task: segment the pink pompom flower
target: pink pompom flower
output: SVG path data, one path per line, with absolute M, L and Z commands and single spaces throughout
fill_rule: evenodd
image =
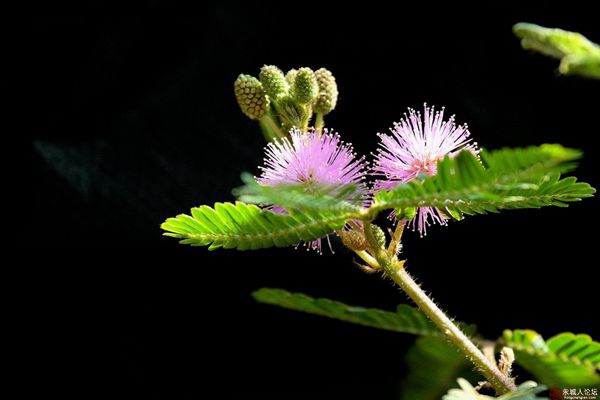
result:
M 321 134 L 316 131 L 305 131 L 294 129 L 290 131 L 290 138 L 272 142 L 266 146 L 265 152 L 264 167 L 259 167 L 263 173 L 257 178 L 257 182 L 262 185 L 272 186 L 281 185 L 306 185 L 308 191 L 313 186 L 334 186 L 352 184 L 356 185 L 357 190 L 352 196 L 364 197 L 369 193 L 364 181 L 367 176 L 365 157 L 358 158 L 350 144 L 343 143 L 337 133 L 331 133 L 326 130 Z M 306 244 L 308 248 L 321 252 L 321 238 Z M 286 212 L 281 208 L 274 204 L 270 209 L 275 212 Z
M 453 157 L 463 150 L 471 151 L 474 155 L 479 153 L 477 145 L 470 137 L 470 133 L 466 124 L 457 126 L 452 115 L 448 120 L 444 120 L 444 109 L 437 111 L 432 107 L 425 105 L 423 115 L 419 112 L 412 109 L 397 123 L 390 129 L 391 134 L 378 134 L 381 141 L 375 157 L 375 162 L 372 172 L 378 178 L 374 185 L 374 190 L 390 189 L 401 183 L 408 182 L 422 174 L 431 175 L 437 174 L 437 162 L 447 156 Z M 432 223 L 447 225 L 447 220 L 438 209 L 431 207 L 420 207 L 410 223 L 411 227 L 418 230 L 421 236 L 426 235 L 427 227 Z

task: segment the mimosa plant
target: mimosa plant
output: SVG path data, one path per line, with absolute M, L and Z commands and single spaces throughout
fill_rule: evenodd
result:
M 532 382 L 517 384 L 511 374 L 512 362 L 518 363 L 532 374 L 541 385 L 562 388 L 592 388 L 600 383 L 600 344 L 584 334 L 563 333 L 546 340 L 532 330 L 507 330 L 496 342 L 478 336 L 475 326 L 455 322 L 423 291 L 406 269 L 402 253 L 402 237 L 407 226 L 423 235 L 432 224 L 442 225 L 475 215 L 519 209 L 567 205 L 593 195 L 595 191 L 590 185 L 561 175 L 573 169 L 582 152 L 555 144 L 487 151 L 473 141 L 467 125 L 457 125 L 452 117 L 425 105 L 422 112 L 410 109 L 387 134 L 379 134 L 378 149 L 371 165 L 337 134 L 325 127 L 325 116 L 335 109 L 338 96 L 336 81 L 331 72 L 323 68 L 314 71 L 306 67 L 284 73 L 276 66 L 264 66 L 257 77 L 241 74 L 235 82 L 235 94 L 243 114 L 257 121 L 268 142 L 260 175 L 242 174 L 244 185 L 234 191 L 239 200 L 192 208 L 190 215 L 182 214 L 163 223 L 164 233 L 192 246 L 245 250 L 304 245 L 319 252 L 331 247 L 330 238 L 335 236 L 358 257 L 364 271 L 381 273 L 396 283 L 414 302 L 418 308 L 402 305 L 394 312 L 348 306 L 342 303 L 274 289 L 260 289 L 253 294 L 258 301 L 355 323 L 420 336 L 407 358 L 413 367 L 403 386 L 403 398 L 415 400 L 440 398 L 462 367 L 472 364 L 483 377 L 476 387 L 463 378 L 458 379 L 461 389 L 451 389 L 445 399 L 489 399 L 477 391 L 482 387 L 491 387 L 503 399 L 534 399 L 545 387 Z M 514 28 L 526 47 L 562 58 L 561 72 L 598 77 L 598 47 L 575 34 L 520 23 Z M 390 230 L 374 222 L 379 215 L 389 216 Z

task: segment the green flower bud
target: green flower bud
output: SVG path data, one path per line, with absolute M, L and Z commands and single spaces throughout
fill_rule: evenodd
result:
M 324 68 L 321 68 L 314 73 L 317 80 L 319 88 L 319 93 L 314 108 L 315 112 L 325 115 L 331 112 L 336 107 L 338 96 L 338 91 L 336 81 L 334 77 L 330 71 Z
M 314 73 L 310 68 L 300 68 L 297 73 L 294 83 L 294 91 L 293 89 L 294 100 L 301 104 L 308 104 L 312 102 L 317 98 L 319 91 L 318 83 Z
M 267 95 L 272 99 L 277 99 L 288 94 L 289 89 L 289 85 L 283 73 L 280 69 L 275 66 L 270 66 L 266 65 L 261 68 L 259 79 Z
M 386 242 L 386 237 L 384 231 L 378 226 L 374 224 L 371 225 L 371 230 L 374 236 L 378 243 L 381 247 L 384 247 Z
M 289 70 L 285 76 L 285 77 L 290 87 L 293 87 L 295 83 L 295 81 L 298 71 L 295 69 L 291 69 L 290 72 Z
M 257 120 L 263 117 L 267 112 L 269 104 L 269 100 L 264 91 L 262 85 L 258 79 L 249 75 L 240 74 L 236 80 L 234 86 L 235 93 L 237 101 L 243 113 L 251 119 Z

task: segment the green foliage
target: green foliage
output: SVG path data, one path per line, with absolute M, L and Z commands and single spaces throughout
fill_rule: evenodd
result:
M 409 372 L 403 381 L 400 388 L 401 394 L 400 398 L 414 400 L 439 400 L 467 365 L 467 360 L 460 352 L 445 339 L 433 337 L 422 337 L 417 339 L 416 343 L 408 352 L 406 358 Z
M 561 60 L 559 70 L 562 74 L 569 75 L 580 75 L 592 78 L 600 79 L 600 46 L 590 41 L 579 33 L 566 31 L 559 29 L 547 28 L 528 23 L 518 23 L 513 28 L 514 33 L 521 39 L 521 44 L 523 48 L 537 51 L 541 53 Z
M 515 180 L 523 180 L 536 178 L 544 174 L 556 172 L 568 172 L 576 167 L 576 161 L 582 157 L 582 152 L 576 149 L 566 148 L 558 144 L 543 144 L 539 146 L 531 146 L 523 148 L 504 148 L 492 151 L 482 150 L 480 155 L 485 167 L 499 179 L 508 181 Z
M 530 372 L 541 382 L 549 386 L 566 387 L 576 387 L 600 385 L 600 377 L 598 373 L 600 367 L 600 343 L 594 341 L 587 335 L 583 334 L 575 335 L 571 333 L 563 333 L 555 336 L 546 341 L 537 332 L 530 330 L 506 330 L 503 336 L 506 345 L 515 350 L 516 362 Z
M 425 176 L 387 191 L 383 190 L 375 194 L 375 202 L 368 208 L 362 207 L 364 197 L 355 185 L 332 186 L 296 185 L 262 186 L 249 174 L 241 175 L 245 185 L 234 191 L 244 202 L 279 206 L 289 211 L 289 215 L 278 214 L 242 203 L 217 203 L 213 209 L 205 205 L 192 210 L 192 216 L 181 215 L 167 220 L 162 226 L 167 235 L 182 239 L 182 243 L 197 245 L 210 245 L 210 249 L 221 247 L 242 250 L 285 246 L 323 237 L 343 227 L 346 222 L 353 219 L 372 220 L 382 210 L 395 209 L 404 216 L 414 215 L 414 207 L 437 207 L 452 218 L 461 219 L 463 214 L 471 215 L 510 209 L 535 208 L 552 205 L 564 207 L 567 203 L 591 196 L 596 192 L 588 183 L 578 183 L 574 177 L 560 179 L 560 173 L 572 169 L 581 152 L 556 145 L 544 145 L 537 147 L 482 152 L 481 160 L 469 152 L 463 152 L 453 159 L 447 157 L 438 163 L 438 173 L 434 176 Z
M 298 293 L 292 293 L 279 289 L 263 288 L 253 293 L 253 297 L 260 302 L 385 330 L 422 335 L 407 355 L 407 363 L 412 367 L 402 386 L 403 397 L 415 400 L 437 399 L 448 387 L 449 383 L 462 371 L 466 364 L 466 358 L 444 339 L 442 334 L 418 309 L 405 305 L 399 305 L 396 313 L 374 309 L 350 306 L 340 302 L 327 299 L 317 299 Z M 594 341 L 587 335 L 560 334 L 546 341 L 536 332 L 527 330 L 504 331 L 503 343 L 514 350 L 517 363 L 533 374 L 537 380 L 548 386 L 567 387 L 591 386 L 600 384 L 600 377 L 596 370 L 600 369 L 600 344 Z M 520 386 L 518 391 L 511 393 L 511 397 L 499 397 L 503 399 L 536 399 L 535 394 L 542 390 L 526 383 Z M 451 391 L 444 399 L 472 399 L 487 400 L 491 397 L 477 394 L 478 397 L 447 397 L 472 395 L 474 389 L 461 385 L 462 390 Z M 461 324 L 461 328 L 470 335 L 474 334 L 475 330 L 474 326 Z
M 480 394 L 475 389 L 466 379 L 459 378 L 458 381 L 460 388 L 452 389 L 443 397 L 443 400 L 491 400 L 495 399 L 502 400 L 549 400 L 545 397 L 538 397 L 537 394 L 545 390 L 545 387 L 534 382 L 530 381 L 525 382 L 518 386 L 516 390 L 498 397 L 493 397 Z
M 263 210 L 254 205 L 249 205 L 242 202 L 233 203 L 216 203 L 214 208 L 203 206 L 191 209 L 191 215 L 181 214 L 174 218 L 167 219 L 160 227 L 167 232 L 164 235 L 181 239 L 180 243 L 195 246 L 209 246 L 209 250 L 220 248 L 234 248 L 240 250 L 256 249 L 272 247 L 282 247 L 323 237 L 343 227 L 348 218 L 347 214 L 342 212 L 324 212 L 308 211 L 303 213 L 277 214 L 267 210 Z
M 291 293 L 282 289 L 262 288 L 252 293 L 253 297 L 260 302 L 294 310 L 318 315 L 366 326 L 397 332 L 431 336 L 442 336 L 441 332 L 418 309 L 402 304 L 398 306 L 396 312 L 392 312 L 369 308 L 350 306 L 337 301 L 322 298 L 318 299 L 299 293 Z M 466 331 L 472 333 L 476 329 L 472 326 L 464 326 Z
M 408 207 L 436 207 L 455 217 L 465 214 L 469 215 L 500 211 L 506 209 L 535 208 L 552 205 L 565 207 L 568 203 L 592 196 L 595 191 L 588 183 L 578 183 L 574 177 L 560 179 L 559 172 L 573 167 L 572 161 L 580 156 L 579 152 L 556 145 L 545 145 L 520 149 L 506 149 L 482 154 L 483 163 L 470 152 L 464 151 L 454 159 L 447 157 L 438 163 L 437 175 L 424 177 L 398 186 L 388 191 L 383 190 L 375 194 L 375 203 L 369 211 L 369 215 L 374 215 L 382 209 L 402 209 Z
M 324 187 L 299 185 L 261 186 L 248 174 L 242 175 L 245 185 L 236 191 L 242 201 L 260 204 L 276 204 L 288 210 L 301 210 L 344 211 L 354 214 L 354 219 L 372 219 L 383 209 L 395 208 L 401 216 L 414 216 L 414 207 L 427 206 L 437 207 L 453 218 L 460 219 L 463 213 L 468 215 L 499 211 L 504 209 L 537 208 L 550 205 L 563 206 L 567 203 L 591 196 L 596 191 L 585 183 L 579 183 L 573 178 L 559 179 L 559 173 L 573 169 L 576 161 L 582 155 L 579 151 L 552 144 L 525 148 L 507 149 L 481 153 L 481 160 L 469 152 L 463 152 L 453 159 L 448 157 L 438 163 L 438 172 L 436 176 L 424 176 L 412 182 L 400 185 L 389 191 L 384 190 L 376 193 L 374 206 L 367 210 L 361 208 L 362 198 L 355 185 Z
M 308 211 L 313 210 L 338 212 L 342 211 L 356 214 L 360 214 L 363 198 L 356 185 L 321 186 L 313 185 L 283 185 L 273 186 L 259 185 L 251 174 L 243 173 L 241 178 L 245 185 L 234 190 L 234 194 L 242 201 L 250 203 L 268 205 L 275 204 L 287 210 Z

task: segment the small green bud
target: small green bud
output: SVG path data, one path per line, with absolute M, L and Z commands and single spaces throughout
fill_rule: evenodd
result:
M 336 107 L 338 96 L 338 91 L 336 81 L 332 73 L 328 70 L 324 68 L 321 68 L 314 73 L 317 80 L 319 89 L 319 93 L 314 107 L 314 111 L 323 115 L 330 113 Z
M 310 68 L 300 68 L 297 73 L 294 82 L 294 91 L 293 89 L 294 100 L 301 104 L 308 104 L 312 102 L 317 98 L 319 91 L 318 83 L 314 73 Z
M 386 243 L 386 237 L 384 231 L 378 226 L 372 223 L 371 228 L 372 232 L 379 245 L 379 246 L 384 247 Z
M 292 87 L 293 87 L 295 83 L 295 81 L 298 71 L 295 69 L 290 69 L 285 76 L 287 81 L 291 88 Z
M 275 66 L 270 65 L 266 65 L 261 68 L 259 79 L 267 95 L 272 99 L 277 99 L 288 94 L 289 90 L 289 85 L 283 73 L 280 69 Z
M 258 79 L 249 75 L 240 74 L 236 80 L 234 86 L 235 93 L 237 101 L 243 113 L 251 119 L 257 120 L 263 117 L 267 112 L 269 104 L 269 100 L 264 91 L 262 85 Z

